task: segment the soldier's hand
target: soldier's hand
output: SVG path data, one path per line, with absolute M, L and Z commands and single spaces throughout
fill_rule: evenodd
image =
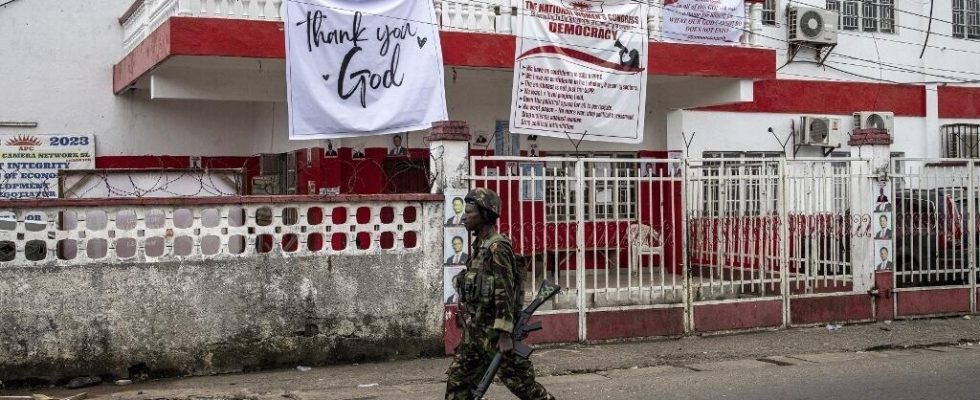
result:
M 504 353 L 508 353 L 512 351 L 514 347 L 512 338 L 510 332 L 500 332 L 498 340 L 498 345 L 497 343 L 498 350 Z

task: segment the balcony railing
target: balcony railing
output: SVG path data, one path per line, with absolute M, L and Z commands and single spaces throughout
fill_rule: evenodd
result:
M 126 53 L 130 52 L 151 33 L 170 17 L 175 16 L 281 21 L 281 7 L 284 0 L 138 0 L 120 19 L 124 31 L 123 46 Z M 516 24 L 518 0 L 433 0 L 442 30 L 506 34 L 512 34 Z M 762 4 L 757 2 L 746 2 L 746 33 L 742 39 L 742 45 L 759 45 L 757 33 L 762 31 Z M 652 0 L 647 19 L 651 40 L 661 41 L 663 0 Z
M 440 195 L 414 194 L 410 195 L 371 195 L 322 198 L 301 196 L 140 199 L 56 200 L 12 202 L 0 208 L 0 264 L 11 266 L 69 266 L 95 263 L 156 262 L 274 256 L 369 255 L 422 251 L 423 236 L 432 219 L 439 221 L 442 205 Z

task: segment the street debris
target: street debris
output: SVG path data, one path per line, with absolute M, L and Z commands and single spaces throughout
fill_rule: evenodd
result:
M 130 385 L 134 382 L 132 380 L 124 379 L 119 379 L 121 380 L 117 380 L 113 383 L 118 386 L 125 386 Z
M 312 370 L 312 368 L 308 366 L 297 366 L 296 369 L 301 372 L 308 372 Z
M 971 320 L 972 319 L 970 315 L 965 315 L 964 314 L 963 319 L 967 320 Z
M 360 384 L 356 387 L 361 388 L 365 388 L 376 387 L 380 385 L 377 383 L 371 383 L 369 384 Z
M 71 389 L 75 389 L 92 386 L 98 385 L 102 383 L 102 379 L 97 376 L 88 376 L 86 377 L 78 377 L 71 380 L 69 382 L 66 386 L 66 388 Z
M 837 324 L 836 325 L 831 323 L 832 324 L 827 324 L 826 328 L 831 332 L 839 330 L 843 327 L 841 326 L 843 325 Z

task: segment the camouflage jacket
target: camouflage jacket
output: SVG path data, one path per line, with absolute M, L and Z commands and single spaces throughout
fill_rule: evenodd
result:
M 512 332 L 515 316 L 520 312 L 519 285 L 519 277 L 515 276 L 515 259 L 510 241 L 503 235 L 497 233 L 486 241 L 474 240 L 473 250 L 465 271 L 457 276 L 456 287 L 461 296 L 461 302 L 464 310 L 471 315 L 474 322 L 486 324 L 496 330 Z

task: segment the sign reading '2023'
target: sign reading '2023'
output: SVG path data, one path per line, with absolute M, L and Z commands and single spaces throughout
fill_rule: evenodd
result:
M 94 135 L 42 135 L 16 134 L 14 135 L 0 135 L 0 198 L 7 199 L 58 198 L 58 171 L 68 169 L 94 169 L 95 145 Z

